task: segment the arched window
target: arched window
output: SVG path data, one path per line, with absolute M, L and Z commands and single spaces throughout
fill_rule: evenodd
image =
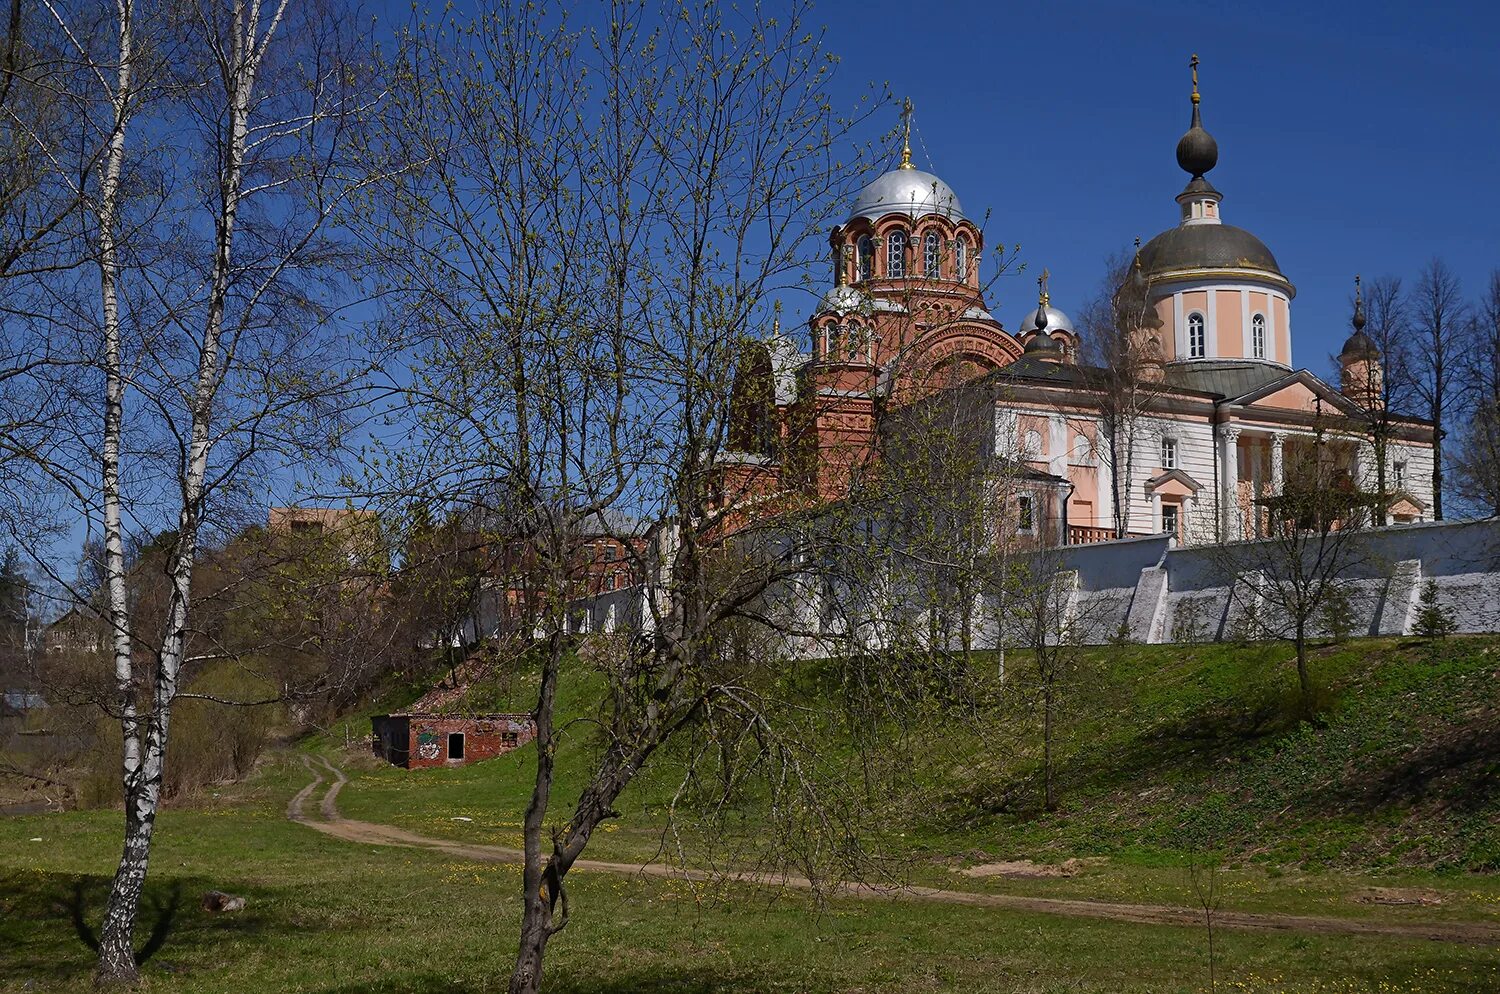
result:
M 861 282 L 871 280 L 874 275 L 874 248 L 873 239 L 868 235 L 862 235 L 857 242 L 857 279 Z
M 836 347 L 836 342 L 841 333 L 839 326 L 830 323 L 824 327 L 824 337 L 822 350 L 825 355 L 832 354 Z
M 845 345 L 848 359 L 852 361 L 862 358 L 865 350 L 865 336 L 864 329 L 858 325 L 850 325 L 846 327 Z
M 924 238 L 923 265 L 923 272 L 925 276 L 935 278 L 940 275 L 940 237 L 937 231 L 928 231 Z
M 1188 319 L 1188 352 L 1190 358 L 1203 358 L 1206 354 L 1205 327 L 1203 315 L 1194 312 Z
M 1264 314 L 1256 313 L 1252 319 L 1252 357 L 1259 359 L 1266 359 L 1266 322 Z
M 960 282 L 967 282 L 969 277 L 968 269 L 969 259 L 968 261 L 969 245 L 967 238 L 961 236 L 957 239 L 956 252 L 956 279 Z
M 899 278 L 905 276 L 905 258 L 907 242 L 907 234 L 902 230 L 898 229 L 891 232 L 886 238 L 887 248 L 886 278 Z

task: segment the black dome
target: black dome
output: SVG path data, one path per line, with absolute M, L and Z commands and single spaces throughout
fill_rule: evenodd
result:
M 1371 337 L 1361 330 L 1357 330 L 1345 341 L 1338 358 L 1378 358 L 1380 354 L 1378 347 Z
M 1182 136 L 1177 145 L 1176 155 L 1179 166 L 1195 178 L 1199 178 L 1216 166 L 1218 155 L 1218 147 L 1215 139 L 1198 122 L 1195 108 L 1195 117 L 1193 126 Z
M 1140 251 L 1141 269 L 1149 277 L 1186 269 L 1248 269 L 1259 270 L 1279 276 L 1283 276 L 1272 253 L 1257 237 L 1241 228 L 1225 224 L 1186 224 L 1164 231 L 1144 245 Z

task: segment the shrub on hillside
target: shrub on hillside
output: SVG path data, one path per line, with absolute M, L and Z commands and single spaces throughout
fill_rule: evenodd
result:
M 1434 580 L 1429 579 L 1423 586 L 1420 596 L 1418 612 L 1413 627 L 1413 634 L 1423 639 L 1439 639 L 1448 637 L 1456 632 L 1457 624 L 1453 610 L 1439 604 L 1437 587 Z

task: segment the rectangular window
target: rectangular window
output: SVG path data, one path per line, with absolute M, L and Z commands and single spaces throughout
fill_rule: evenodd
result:
M 1164 504 L 1162 508 L 1162 532 L 1175 537 L 1179 537 L 1179 507 L 1174 504 Z
M 1018 530 L 1022 532 L 1030 532 L 1034 530 L 1034 498 L 1029 495 L 1023 495 L 1018 498 Z
M 1404 488 L 1406 484 L 1406 474 L 1407 464 L 1404 460 L 1393 463 L 1393 477 L 1394 487 L 1398 488 Z
M 1163 439 L 1161 445 L 1161 465 L 1163 469 L 1168 470 L 1176 469 L 1178 465 L 1177 441 L 1173 439 Z
M 451 733 L 447 736 L 448 758 L 451 760 L 463 760 L 465 752 L 465 737 L 464 733 Z

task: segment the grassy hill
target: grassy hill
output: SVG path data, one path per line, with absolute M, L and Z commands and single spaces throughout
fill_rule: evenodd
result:
M 1080 654 L 1059 747 L 1060 809 L 1039 807 L 1037 715 L 1028 691 L 1028 660 L 1012 653 L 1003 684 L 992 656 L 976 659 L 971 700 L 918 713 L 881 764 L 877 847 L 898 858 L 907 878 L 958 890 L 1194 906 L 1189 864 L 1214 863 L 1225 910 L 1312 914 L 1374 923 L 1500 922 L 1498 638 L 1462 638 L 1431 646 L 1395 641 L 1357 641 L 1319 651 L 1317 721 L 1298 721 L 1288 651 L 1279 646 L 1111 647 Z M 170 939 L 145 970 L 152 991 L 469 992 L 503 990 L 518 919 L 518 870 L 439 852 L 352 844 L 285 821 L 286 800 L 311 777 L 295 750 L 266 763 L 253 779 L 161 816 L 146 922 L 177 904 Z M 549 953 L 549 989 L 572 994 L 782 992 L 1190 992 L 1208 989 L 1203 929 L 885 900 L 839 898 L 822 905 L 741 885 L 707 891 L 691 883 L 580 871 L 572 887 L 575 917 Z M 96 919 L 118 849 L 118 812 L 86 811 L 0 819 L 0 990 L 87 990 L 90 958 L 72 923 L 75 907 Z M 1395 937 L 1228 931 L 1218 936 L 1217 973 L 1223 989 L 1269 994 L 1416 991 L 1469 994 L 1500 989 L 1500 948 Z M 516 844 L 535 754 L 530 749 L 464 768 L 407 772 L 378 764 L 360 744 L 369 727 L 363 714 L 300 747 L 324 753 L 353 775 L 338 800 L 344 815 L 465 841 Z M 623 798 L 620 817 L 594 838 L 589 856 L 644 860 L 661 852 L 664 804 L 676 785 L 682 757 L 671 754 Z M 586 722 L 574 723 L 560 753 L 559 820 L 584 778 L 595 745 Z M 602 685 L 583 662 L 574 663 L 559 707 L 567 717 L 591 716 Z M 835 675 L 826 664 L 808 664 L 785 689 L 807 704 L 831 703 Z M 474 689 L 487 708 L 521 707 L 533 689 L 522 676 Z M 248 895 L 248 911 L 214 919 L 195 907 L 210 886 Z M 741 806 L 736 831 L 753 841 L 767 823 L 753 796 Z M 962 871 L 1026 859 L 1054 870 L 974 876 Z M 829 723 L 828 762 L 854 771 L 854 754 Z M 398 706 L 421 688 L 394 689 L 374 710 Z M 690 860 L 696 840 L 689 817 L 684 842 Z
M 1084 650 L 1077 659 L 1057 745 L 1060 808 L 1041 811 L 1039 719 L 1024 654 L 1010 654 L 1006 682 L 996 679 L 994 657 L 979 655 L 972 706 L 936 711 L 903 731 L 907 743 L 883 759 L 900 771 L 880 777 L 884 845 L 930 858 L 1029 858 L 1040 861 L 1099 856 L 1142 865 L 1175 865 L 1206 853 L 1272 868 L 1461 872 L 1500 871 L 1500 639 L 1473 636 L 1432 645 L 1399 640 L 1357 640 L 1319 650 L 1314 665 L 1320 691 L 1315 721 L 1301 721 L 1288 648 L 1279 645 L 1127 646 Z M 411 773 L 372 765 L 343 799 L 350 815 L 513 844 L 530 787 L 531 752 L 461 769 Z M 656 776 L 644 778 L 625 796 L 620 825 L 599 843 L 606 856 L 645 856 L 655 848 L 677 769 L 669 756 Z M 593 751 L 585 723 L 566 740 L 560 754 L 559 803 L 575 798 Z M 579 663 L 558 706 L 565 718 L 590 715 L 599 684 Z M 814 664 L 800 674 L 797 691 L 807 703 L 830 707 L 829 675 Z M 530 688 L 522 677 L 503 694 L 481 687 L 488 704 L 523 708 Z M 848 744 L 831 733 L 826 751 L 836 759 L 848 754 Z M 745 831 L 759 831 L 754 805 L 744 812 Z

